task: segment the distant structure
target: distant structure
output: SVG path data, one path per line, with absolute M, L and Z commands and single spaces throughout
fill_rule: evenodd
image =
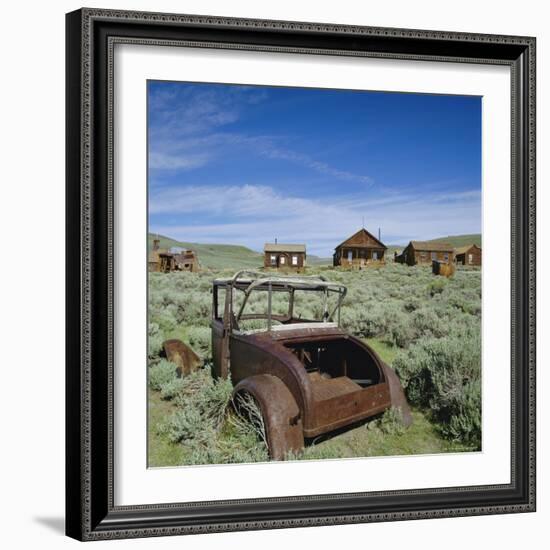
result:
M 457 264 L 472 266 L 481 266 L 482 262 L 482 248 L 475 244 L 471 244 L 461 247 L 455 249 L 455 258 Z
M 169 252 L 173 253 L 174 254 L 180 254 L 186 251 L 185 247 L 173 246 L 171 248 L 170 246 Z
M 269 268 L 302 271 L 306 265 L 306 248 L 305 244 L 285 244 L 276 242 L 274 243 L 266 243 L 264 246 L 264 267 Z
M 175 266 L 176 270 L 195 272 L 199 272 L 200 266 L 198 256 L 195 251 L 186 249 L 185 249 L 180 252 L 175 254 L 174 255 Z
M 153 272 L 161 272 L 165 273 L 175 270 L 175 265 L 174 254 L 165 249 L 160 249 L 160 240 L 156 238 L 153 242 L 153 247 L 148 257 L 148 271 Z
M 199 271 L 200 266 L 197 254 L 193 251 L 178 247 L 174 247 L 169 250 L 160 248 L 160 240 L 156 238 L 153 242 L 153 247 L 148 257 L 148 271 L 153 272 L 157 272 L 168 273 L 174 271 L 186 271 L 195 272 Z
M 406 264 L 411 266 L 416 265 L 432 265 L 433 260 L 444 263 L 449 263 L 454 261 L 454 247 L 448 243 L 440 242 L 418 241 L 410 241 L 401 254 L 395 257 L 395 262 Z
M 385 254 L 387 247 L 378 239 L 365 229 L 362 228 L 336 247 L 333 257 L 333 266 L 343 266 L 360 268 L 372 264 L 379 264 L 385 262 Z

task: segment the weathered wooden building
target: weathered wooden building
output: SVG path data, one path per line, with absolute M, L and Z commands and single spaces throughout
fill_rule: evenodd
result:
M 346 240 L 336 247 L 333 257 L 333 266 L 345 266 L 361 268 L 370 264 L 377 264 L 385 262 L 385 254 L 387 247 L 378 239 L 371 234 L 366 229 L 362 228 Z
M 183 271 L 198 272 L 200 268 L 198 256 L 195 251 L 186 249 L 178 253 L 174 254 L 175 268 L 177 270 Z
M 306 265 L 306 248 L 305 244 L 285 244 L 277 243 L 266 243 L 264 246 L 264 268 L 285 269 L 300 271 L 304 269 Z
M 395 262 L 402 263 L 409 265 L 432 265 L 432 261 L 447 263 L 454 261 L 454 247 L 448 243 L 441 242 L 419 241 L 410 241 L 401 254 L 395 257 Z
M 160 249 L 160 240 L 156 239 L 153 242 L 153 247 L 148 256 L 148 271 L 153 272 L 161 272 L 165 273 L 175 270 L 175 265 L 174 254 L 165 249 Z
M 471 244 L 455 249 L 455 258 L 457 264 L 473 266 L 481 266 L 482 262 L 482 248 L 475 244 Z

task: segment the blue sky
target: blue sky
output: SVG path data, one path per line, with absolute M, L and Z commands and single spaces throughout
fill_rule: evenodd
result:
M 330 257 L 335 246 L 363 226 L 376 235 L 380 226 L 383 243 L 392 244 L 481 231 L 481 97 L 416 94 L 149 81 L 148 88 L 149 186 L 149 230 L 178 240 L 205 243 L 240 244 L 259 251 L 266 242 L 306 243 L 308 253 Z

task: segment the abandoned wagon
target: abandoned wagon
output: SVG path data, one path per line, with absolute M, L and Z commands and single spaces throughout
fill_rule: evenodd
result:
M 416 265 L 431 265 L 434 260 L 441 263 L 449 263 L 454 261 L 454 249 L 452 245 L 442 242 L 418 241 L 410 241 L 401 254 L 395 257 L 395 261 L 399 263 L 403 263 L 411 266 Z
M 329 282 L 321 277 L 271 275 L 242 271 L 227 279 L 216 279 L 213 283 L 212 346 L 213 354 L 213 372 L 216 377 L 230 378 L 234 385 L 233 400 L 237 409 L 240 401 L 252 398 L 260 410 L 270 457 L 278 461 L 303 448 L 305 440 L 345 427 L 394 407 L 400 408 L 405 425 L 412 423 L 412 417 L 397 375 L 368 344 L 346 332 L 340 325 L 340 309 L 347 290 L 342 284 Z M 301 307 L 316 304 L 314 318 L 302 318 Z
M 370 264 L 379 264 L 384 262 L 384 258 L 387 247 L 378 239 L 365 229 L 362 228 L 350 237 L 336 247 L 333 257 L 333 266 L 343 266 L 360 268 Z
M 481 266 L 482 260 L 482 248 L 475 244 L 470 244 L 456 249 L 455 252 L 456 263 L 458 264 L 470 266 Z
M 276 243 L 266 243 L 264 246 L 264 267 L 269 268 L 293 271 L 302 271 L 306 265 L 306 248 L 305 244 L 287 244 L 274 242 Z

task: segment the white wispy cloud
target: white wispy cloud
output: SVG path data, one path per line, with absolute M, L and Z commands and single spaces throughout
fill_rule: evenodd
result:
M 288 140 L 288 136 L 254 136 L 220 130 L 224 127 L 236 122 L 242 117 L 242 112 L 247 105 L 256 105 L 268 99 L 268 92 L 248 86 L 236 86 L 218 91 L 211 88 L 207 90 L 184 88 L 178 92 L 174 87 L 166 90 L 158 89 L 150 96 L 150 106 L 156 113 L 155 120 L 150 124 L 149 133 L 150 152 L 149 163 L 151 168 L 161 170 L 194 169 L 205 165 L 211 160 L 230 154 L 232 148 L 245 149 L 251 154 L 298 165 L 323 175 L 332 177 L 338 180 L 350 181 L 370 185 L 374 180 L 368 175 L 355 173 L 322 161 L 304 152 L 287 147 L 282 147 L 280 143 Z
M 188 170 L 204 166 L 208 161 L 208 155 L 173 155 L 156 152 L 152 152 L 149 156 L 149 167 L 154 169 L 167 170 Z
M 266 140 L 262 141 L 256 141 L 257 148 L 259 153 L 268 158 L 292 162 L 313 170 L 321 174 L 328 175 L 340 180 L 353 181 L 370 185 L 374 182 L 370 176 L 355 173 L 337 168 L 303 153 L 278 147 L 272 141 Z
M 280 242 L 306 242 L 310 253 L 325 256 L 330 255 L 336 245 L 358 229 L 364 217 L 366 228 L 375 233 L 381 228 L 383 241 L 387 243 L 401 243 L 413 239 L 427 239 L 449 234 L 469 233 L 480 229 L 480 192 L 434 193 L 424 197 L 419 195 L 363 196 L 318 199 L 280 194 L 271 187 L 262 185 L 220 186 L 199 186 L 180 188 L 168 188 L 154 194 L 150 201 L 150 213 L 158 220 L 168 216 L 172 219 L 192 219 L 191 223 L 155 223 L 150 226 L 153 231 L 186 241 L 241 244 L 260 250 L 265 242 L 278 238 Z M 215 223 L 222 217 L 225 223 Z

